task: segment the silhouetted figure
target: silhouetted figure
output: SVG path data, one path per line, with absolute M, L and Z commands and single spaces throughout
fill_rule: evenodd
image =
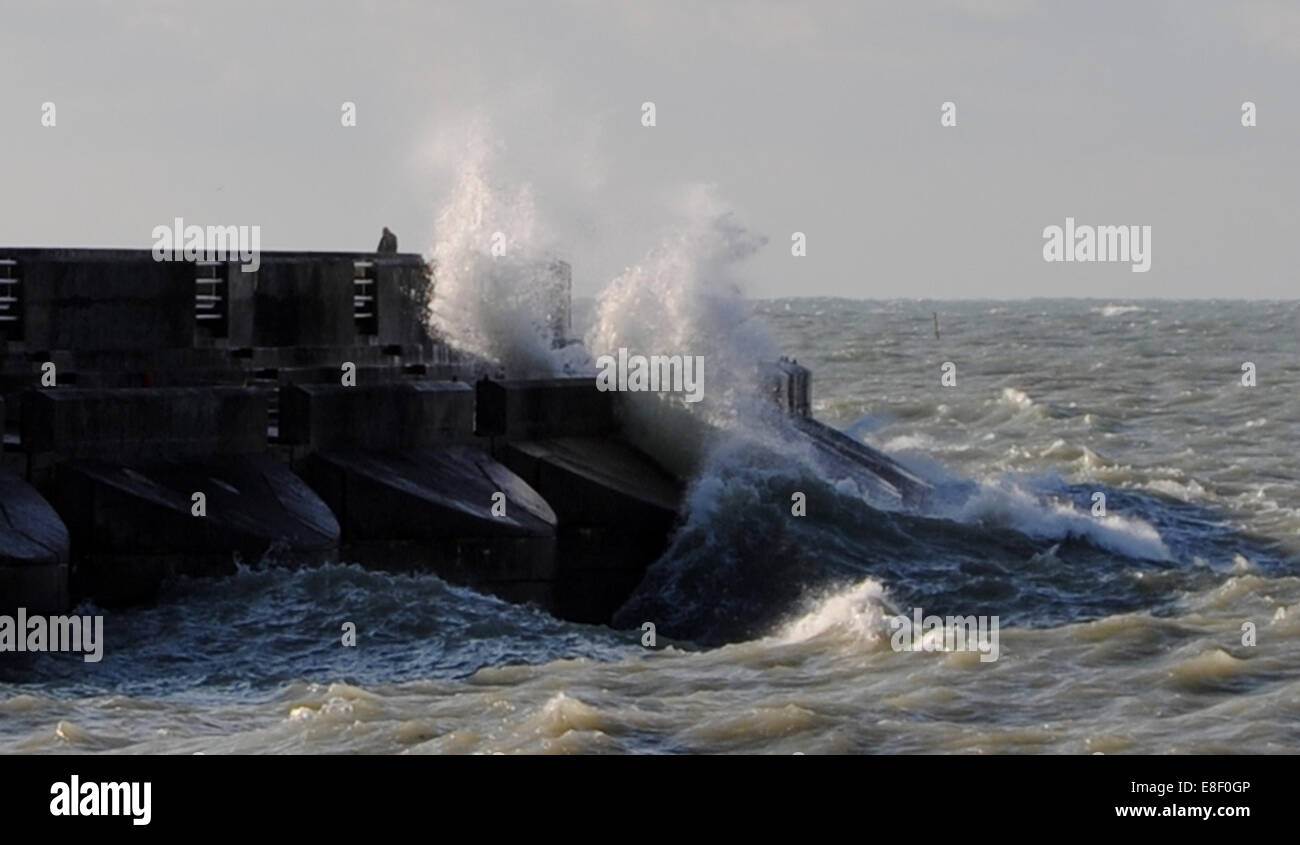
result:
M 397 251 L 397 239 L 395 234 L 390 231 L 387 227 L 383 227 L 383 232 L 377 250 L 378 254 L 395 254 Z

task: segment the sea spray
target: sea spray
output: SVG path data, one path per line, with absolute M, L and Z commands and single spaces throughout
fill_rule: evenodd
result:
M 707 362 L 708 386 L 703 402 L 686 403 L 680 395 L 629 393 L 624 398 L 624 421 L 631 436 L 641 447 L 675 473 L 691 476 L 717 441 L 720 431 L 731 430 L 760 414 L 757 377 L 758 362 L 775 358 L 778 350 L 764 326 L 755 321 L 739 280 L 738 265 L 766 244 L 767 238 L 749 231 L 707 187 L 689 189 L 685 220 L 642 259 L 610 282 L 597 299 L 592 325 L 585 338 L 591 356 L 618 355 L 621 348 L 633 355 L 690 355 Z
M 463 351 L 499 365 L 509 377 L 539 377 L 558 374 L 582 362 L 581 350 L 557 344 L 555 312 L 561 308 L 567 310 L 568 286 L 557 286 L 555 275 L 558 264 L 537 221 L 533 196 L 527 185 L 508 191 L 494 184 L 490 176 L 492 157 L 482 129 L 472 127 L 455 163 L 455 184 L 435 223 L 435 245 L 428 256 L 434 273 L 434 293 L 428 318 L 433 331 Z
M 738 398 L 757 393 L 755 371 L 758 361 L 775 358 L 777 350 L 766 329 L 754 320 L 736 274 L 736 265 L 762 247 L 767 239 L 749 231 L 703 189 L 693 205 L 693 217 L 656 247 L 643 260 L 614 279 L 598 297 L 594 323 L 587 335 L 587 346 L 592 355 L 615 354 L 623 347 L 633 354 L 652 355 L 675 354 L 701 356 L 709 363 L 710 394 L 703 410 L 715 423 L 724 421 L 738 412 Z

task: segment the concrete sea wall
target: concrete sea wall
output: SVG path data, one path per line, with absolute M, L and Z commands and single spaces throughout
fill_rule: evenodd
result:
M 0 480 L 0 610 L 58 611 L 85 597 L 107 605 L 149 601 L 169 576 L 228 574 L 238 559 L 304 565 L 339 560 L 388 569 L 423 571 L 578 619 L 605 622 L 666 544 L 681 493 L 680 484 L 620 437 L 613 394 L 598 393 L 591 378 L 530 382 L 478 381 L 493 365 L 466 355 L 428 332 L 425 318 L 434 283 L 418 255 L 263 252 L 256 273 L 231 262 L 159 262 L 145 250 L 0 249 L 0 328 L 6 350 L 0 374 L 6 437 Z M 568 328 L 568 302 L 539 317 L 560 332 Z M 556 275 L 567 299 L 568 266 Z

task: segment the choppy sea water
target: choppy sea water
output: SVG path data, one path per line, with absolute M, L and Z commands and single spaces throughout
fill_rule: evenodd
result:
M 794 459 L 733 443 L 712 456 L 692 485 L 682 529 L 618 617 L 625 624 L 656 620 L 661 649 L 643 649 L 640 631 L 571 624 L 422 576 L 383 574 L 343 565 L 296 571 L 256 564 L 225 580 L 175 582 L 155 606 L 106 614 L 104 660 L 88 665 L 77 655 L 6 656 L 0 667 L 0 750 L 11 752 L 850 752 L 1295 752 L 1300 741 L 1300 303 L 1057 301 L 939 303 L 794 299 L 755 302 L 753 316 L 784 350 L 812 369 L 815 416 L 896 457 L 949 494 L 919 510 L 887 508 Z M 893 651 L 887 615 L 916 606 L 935 614 L 997 614 L 1002 621 L 999 660 L 987 664 L 974 652 Z M 789 516 L 790 490 L 807 492 L 808 516 Z M 344 620 L 358 624 L 358 648 L 339 645 Z M 957 386 L 940 387 L 942 363 L 956 364 Z M 1241 386 L 1241 364 L 1256 364 L 1257 386 Z M 1106 494 L 1107 517 L 1090 512 L 1096 491 Z M 1255 626 L 1255 646 L 1242 644 L 1245 623 Z

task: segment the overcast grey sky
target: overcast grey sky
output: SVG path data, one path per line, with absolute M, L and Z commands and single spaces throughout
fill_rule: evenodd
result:
M 188 223 L 260 225 L 263 249 L 373 249 L 384 224 L 398 233 L 403 251 L 429 251 L 436 236 L 434 221 L 455 177 L 453 137 L 471 121 L 488 126 L 496 151 L 490 177 L 508 190 L 527 184 L 550 244 L 573 263 L 577 293 L 592 294 L 680 223 L 682 197 L 702 182 L 768 243 L 743 271 L 753 295 L 917 296 L 1295 297 L 1294 245 L 1300 222 L 1300 2 L 1060 2 L 1028 0 L 901 2 L 564 2 L 166 3 L 149 0 L 26 4 L 0 2 L 0 245 L 152 246 L 152 227 L 181 215 Z M 1151 225 L 1152 270 L 1133 274 L 1127 264 L 1046 264 L 1041 231 L 1069 215 L 1082 223 Z M 793 231 L 807 233 L 808 257 L 789 255 Z M 940 104 L 956 102 L 957 127 L 940 127 Z M 1241 127 L 1241 103 L 1257 103 L 1258 127 Z M 343 101 L 356 102 L 358 126 L 339 125 Z M 57 127 L 41 127 L 41 103 L 56 103 Z M 656 127 L 641 126 L 642 102 L 656 103 Z

